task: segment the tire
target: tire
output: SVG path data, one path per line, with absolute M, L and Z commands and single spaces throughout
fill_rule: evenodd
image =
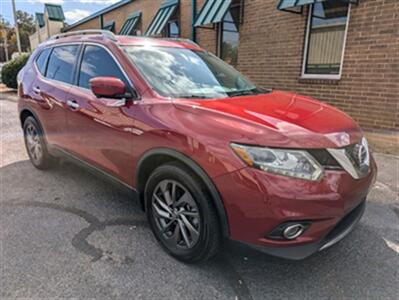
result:
M 30 116 L 24 122 L 23 127 L 25 146 L 31 162 L 37 169 L 44 170 L 48 169 L 52 167 L 57 163 L 57 159 L 49 154 L 46 144 L 44 135 L 42 130 L 38 123 L 34 118 Z
M 180 163 L 169 163 L 156 168 L 147 181 L 144 193 L 147 217 L 151 228 L 156 238 L 162 247 L 172 256 L 181 261 L 188 263 L 192 263 L 205 261 L 216 255 L 220 247 L 221 241 L 221 232 L 216 211 L 211 198 L 203 183 L 198 179 L 196 175 Z

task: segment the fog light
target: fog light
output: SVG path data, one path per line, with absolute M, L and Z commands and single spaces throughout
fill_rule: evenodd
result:
M 289 221 L 291 222 L 286 222 L 279 225 L 270 232 L 267 236 L 269 238 L 277 240 L 292 240 L 298 237 L 304 233 L 311 224 L 311 222 L 309 221 Z
M 296 238 L 300 236 L 304 231 L 305 230 L 305 226 L 301 224 L 294 224 L 287 227 L 283 230 L 283 234 L 284 238 L 291 240 Z

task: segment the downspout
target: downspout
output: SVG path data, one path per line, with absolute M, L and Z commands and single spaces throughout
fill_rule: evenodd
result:
M 196 7 L 197 5 L 196 0 L 192 0 L 192 41 L 195 42 L 197 41 L 196 28 L 194 25 L 196 20 Z
M 102 30 L 104 25 L 104 21 L 102 13 L 99 18 L 100 31 L 101 30 Z

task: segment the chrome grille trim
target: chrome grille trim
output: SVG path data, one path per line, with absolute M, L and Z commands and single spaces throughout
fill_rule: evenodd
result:
M 364 137 L 358 144 L 349 146 L 344 148 L 335 149 L 331 148 L 327 149 L 327 150 L 338 162 L 342 167 L 345 170 L 355 179 L 359 179 L 363 178 L 369 174 L 370 170 L 370 157 L 368 145 L 367 140 Z M 357 153 L 352 153 L 356 149 L 360 149 L 366 152 L 365 153 L 361 153 L 360 157 L 361 161 L 355 161 L 353 157 L 356 157 Z

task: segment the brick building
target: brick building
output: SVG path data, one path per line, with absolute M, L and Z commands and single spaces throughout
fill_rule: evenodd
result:
M 44 4 L 44 13 L 40 13 L 38 12 L 35 14 L 36 18 L 35 26 L 36 28 L 35 32 L 29 36 L 31 49 L 35 49 L 39 44 L 54 35 L 60 33 L 64 26 L 64 22 L 65 18 L 62 7 L 60 5 L 52 4 Z
M 399 126 L 399 0 L 393 0 L 233 0 L 123 0 L 68 27 L 64 31 L 100 28 L 108 29 L 118 34 L 177 37 L 193 39 L 203 47 L 215 53 L 236 67 L 260 86 L 292 91 L 312 96 L 340 108 L 348 113 L 368 131 L 383 132 L 397 137 Z

